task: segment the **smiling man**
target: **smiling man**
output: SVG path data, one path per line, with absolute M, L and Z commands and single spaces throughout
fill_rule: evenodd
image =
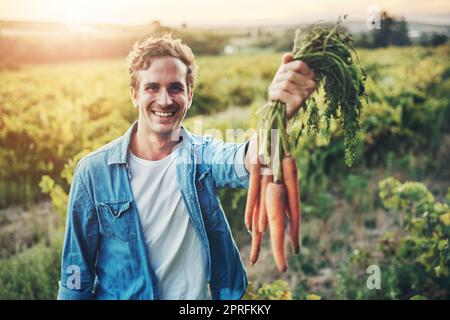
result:
M 149 38 L 133 47 L 128 58 L 131 84 L 130 89 L 133 105 L 139 109 L 139 118 L 124 135 L 81 159 L 76 167 L 68 201 L 66 231 L 63 249 L 61 278 L 58 299 L 241 299 L 247 286 L 246 272 L 234 241 L 217 193 L 220 188 L 248 188 L 249 155 L 255 148 L 255 138 L 242 144 L 228 143 L 208 137 L 193 135 L 181 125 L 192 102 L 196 72 L 194 56 L 190 48 L 177 39 L 165 36 L 160 38 Z M 292 117 L 316 87 L 313 72 L 302 62 L 293 60 L 291 54 L 285 54 L 268 92 L 270 100 L 280 100 L 286 103 L 288 116 Z

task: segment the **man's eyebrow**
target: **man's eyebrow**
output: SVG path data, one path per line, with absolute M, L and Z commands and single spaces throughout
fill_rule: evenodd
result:
M 143 84 L 145 85 L 143 86 L 155 85 L 159 85 L 159 83 L 155 82 L 147 82 Z
M 184 84 L 182 82 L 176 81 L 175 82 L 171 82 L 171 85 L 179 85 L 183 87 L 184 87 Z
M 179 85 L 183 87 L 184 87 L 184 84 L 182 82 L 176 81 L 175 82 L 171 82 L 170 85 Z M 158 85 L 159 86 L 160 84 L 156 82 L 148 82 L 144 83 L 144 86 L 154 85 Z

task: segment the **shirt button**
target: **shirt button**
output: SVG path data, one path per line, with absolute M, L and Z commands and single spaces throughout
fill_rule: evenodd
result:
M 136 238 L 136 234 L 135 233 L 131 233 L 129 236 L 129 238 L 133 240 L 134 239 Z

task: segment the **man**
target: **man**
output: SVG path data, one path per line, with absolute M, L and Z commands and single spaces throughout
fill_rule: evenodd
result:
M 130 91 L 133 104 L 139 111 L 139 118 L 128 130 L 126 134 L 80 160 L 74 174 L 68 202 L 66 229 L 62 260 L 62 268 L 58 299 L 241 299 L 247 286 L 246 273 L 217 195 L 219 188 L 248 188 L 249 152 L 255 148 L 255 138 L 244 144 L 230 143 L 191 134 L 181 124 L 192 102 L 196 69 L 192 50 L 178 39 L 165 36 L 160 38 L 149 38 L 133 47 L 128 57 L 131 86 Z M 293 60 L 292 55 L 286 53 L 269 89 L 269 98 L 286 102 L 288 116 L 293 116 L 315 88 L 313 73 L 303 62 Z

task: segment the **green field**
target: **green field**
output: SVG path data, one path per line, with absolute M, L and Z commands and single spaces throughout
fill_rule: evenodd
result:
M 450 221 L 450 64 L 448 60 L 450 45 L 436 48 L 410 47 L 359 51 L 361 62 L 369 75 L 367 85 L 369 104 L 364 106 L 356 158 L 352 168 L 345 167 L 344 159 L 343 132 L 332 124 L 330 136 L 313 137 L 302 134 L 295 156 L 300 170 L 303 222 L 301 229 L 302 250 L 299 256 L 289 255 L 289 271 L 281 276 L 276 270 L 266 237 L 258 264 L 247 269 L 251 284 L 246 299 L 310 299 L 320 297 L 327 299 L 404 299 L 416 298 L 450 299 L 449 252 Z M 65 206 L 74 166 L 80 157 L 121 135 L 138 116 L 129 99 L 129 83 L 125 59 L 44 65 L 24 66 L 0 71 L 0 299 L 52 299 L 56 297 L 62 232 L 64 228 Z M 266 101 L 267 88 L 281 60 L 281 53 L 198 57 L 199 76 L 194 95 L 194 101 L 185 123 L 191 131 L 200 122 L 204 130 L 248 129 L 256 126 L 255 110 Z M 248 265 L 250 236 L 245 230 L 243 220 L 245 191 L 221 191 L 222 202 L 244 261 Z M 368 289 L 366 269 L 371 265 L 379 265 L 381 272 L 381 289 Z M 292 129 L 295 134 L 299 128 L 295 124 Z

